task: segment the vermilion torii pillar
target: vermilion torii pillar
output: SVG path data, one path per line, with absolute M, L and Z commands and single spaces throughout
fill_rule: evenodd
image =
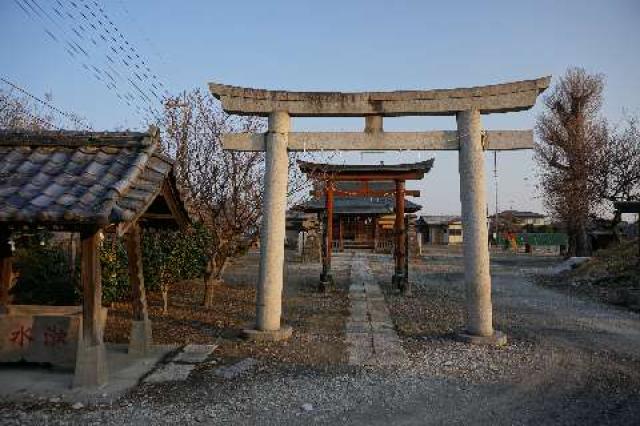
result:
M 393 279 L 395 286 L 401 290 L 404 289 L 409 272 L 404 270 L 405 256 L 409 255 L 405 251 L 405 226 L 404 215 L 405 193 L 405 180 L 395 180 L 396 191 L 395 192 L 395 223 L 394 227 L 395 237 L 395 273 Z
M 325 186 L 325 207 L 326 219 L 325 230 L 326 236 L 324 244 L 323 262 L 320 283 L 321 290 L 325 290 L 329 287 L 333 285 L 333 277 L 331 273 L 331 262 L 333 243 L 333 220 L 334 198 L 334 184 L 332 179 L 328 179 Z
M 264 218 L 262 226 L 261 258 L 258 291 L 256 328 L 248 333 L 256 338 L 277 339 L 289 336 L 290 330 L 280 324 L 284 246 L 284 228 L 287 170 L 287 151 L 339 150 L 459 150 L 461 200 L 464 232 L 465 282 L 467 293 L 467 325 L 460 338 L 473 343 L 503 344 L 507 340 L 502 334 L 493 330 L 486 218 L 484 209 L 486 204 L 485 179 L 482 159 L 484 150 L 502 150 L 529 149 L 533 147 L 533 131 L 482 131 L 479 115 L 529 110 L 534 105 L 539 94 L 549 86 L 550 76 L 537 79 L 485 86 L 458 89 L 352 93 L 271 91 L 209 83 L 211 94 L 221 100 L 226 113 L 269 117 L 269 131 L 265 134 L 231 134 L 222 136 L 224 148 L 229 150 L 266 151 Z M 365 117 L 365 132 L 329 132 L 289 133 L 289 117 Z M 383 132 L 383 116 L 456 116 L 458 127 L 457 131 L 404 132 Z

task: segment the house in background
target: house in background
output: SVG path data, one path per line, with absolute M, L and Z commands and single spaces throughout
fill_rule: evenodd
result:
M 532 230 L 550 225 L 549 219 L 544 215 L 536 212 L 512 210 L 506 210 L 498 213 L 498 228 L 500 231 L 519 232 L 527 229 Z M 489 218 L 490 233 L 495 232 L 496 219 L 495 215 L 491 215 Z
M 443 215 L 435 215 L 431 216 L 420 216 L 416 223 L 416 227 L 421 238 L 421 244 L 444 245 L 450 245 L 461 244 L 463 241 L 463 234 L 461 218 L 459 216 Z

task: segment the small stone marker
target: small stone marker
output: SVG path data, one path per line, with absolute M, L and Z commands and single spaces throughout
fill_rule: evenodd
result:
M 184 348 L 182 352 L 177 355 L 173 360 L 173 362 L 190 363 L 197 363 L 204 362 L 207 358 L 219 345 L 205 345 L 189 344 Z
M 234 364 L 229 366 L 225 366 L 218 368 L 215 372 L 216 375 L 225 379 L 232 379 L 247 371 L 253 367 L 257 364 L 256 360 L 252 358 L 246 358 Z

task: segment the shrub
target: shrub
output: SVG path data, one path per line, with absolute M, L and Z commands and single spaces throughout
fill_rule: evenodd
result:
M 142 234 L 142 257 L 145 286 L 147 290 L 159 290 L 162 283 L 169 285 L 171 281 L 196 278 L 202 276 L 205 270 L 207 257 L 205 249 L 207 241 L 206 231 L 201 226 L 188 231 L 177 231 L 146 229 Z M 110 235 L 102 242 L 101 253 L 103 292 L 103 301 L 107 303 L 128 299 L 130 292 L 130 287 L 128 281 L 128 267 L 126 250 L 123 241 L 118 239 L 114 242 L 115 235 Z
M 102 299 L 104 303 L 110 303 L 121 300 L 127 299 L 131 293 L 128 278 L 128 260 L 125 247 L 122 240 L 117 238 L 115 234 L 111 234 L 105 236 L 100 248 L 101 275 L 102 281 Z
M 71 274 L 69 255 L 63 250 L 55 246 L 30 246 L 16 250 L 15 267 L 20 272 L 20 276 L 12 291 L 15 304 L 67 305 L 74 305 L 79 303 L 81 294 L 77 280 L 78 274 Z

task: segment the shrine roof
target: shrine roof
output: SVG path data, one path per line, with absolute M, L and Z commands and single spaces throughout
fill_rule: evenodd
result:
M 330 174 L 334 176 L 348 176 L 361 174 L 366 175 L 379 175 L 382 177 L 388 174 L 414 174 L 418 175 L 413 179 L 419 179 L 433 167 L 434 159 L 433 158 L 420 162 L 405 164 L 370 164 L 366 165 L 346 164 L 337 164 L 317 163 L 302 161 L 298 161 L 298 165 L 303 173 L 320 175 L 325 174 Z M 359 180 L 355 177 L 354 180 Z
M 0 135 L 0 222 L 36 225 L 92 225 L 105 226 L 112 223 L 128 222 L 135 220 L 148 210 L 157 199 L 172 205 L 164 216 L 183 223 L 188 220 L 179 198 L 172 173 L 173 160 L 161 153 L 157 138 L 157 131 L 150 133 L 118 132 L 86 132 L 54 131 L 34 132 L 1 130 Z

